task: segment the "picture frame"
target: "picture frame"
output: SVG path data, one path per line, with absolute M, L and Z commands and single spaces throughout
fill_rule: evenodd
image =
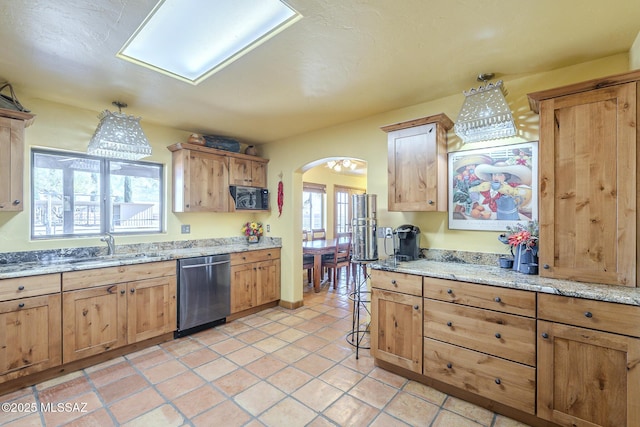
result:
M 448 202 L 449 229 L 497 231 L 505 231 L 507 226 L 525 225 L 530 221 L 538 220 L 538 141 L 452 152 L 448 154 L 449 197 Z

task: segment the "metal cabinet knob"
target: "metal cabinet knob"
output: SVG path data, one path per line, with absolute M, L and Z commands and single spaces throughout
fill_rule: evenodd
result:
M 429 200 L 426 202 L 430 205 L 434 205 L 434 201 L 433 200 Z
M 19 303 L 18 306 L 20 308 L 24 308 L 25 304 L 23 303 Z
M 448 289 L 447 292 L 448 294 L 452 294 L 453 292 L 453 290 L 452 289 Z
M 501 334 L 499 333 L 495 333 L 495 338 L 499 339 L 501 338 Z
M 21 291 L 25 289 L 26 288 L 22 285 L 21 284 L 18 288 L 19 291 Z
M 591 312 L 588 311 L 584 313 L 584 316 L 588 318 L 592 318 L 592 316 L 593 316 Z
M 447 365 L 446 365 L 448 369 L 451 369 L 452 368 L 452 364 L 451 363 L 447 363 Z
M 547 269 L 551 269 L 550 268 L 549 264 L 545 264 L 544 263 L 543 268 L 549 270 Z
M 416 310 L 420 309 L 419 308 L 419 305 L 415 305 L 412 307 Z
M 125 290 L 121 290 L 120 292 L 122 296 L 123 295 L 125 294 Z
M 135 293 L 135 288 L 131 288 L 133 289 L 130 289 L 130 293 L 132 294 Z
M 501 384 L 501 380 L 500 378 L 496 378 L 495 381 L 495 383 L 499 385 Z
M 499 297 L 495 297 L 494 300 L 495 302 L 499 303 L 501 302 L 501 298 Z
M 452 322 L 448 321 L 450 322 L 447 322 L 447 326 L 450 327 L 452 327 Z
M 17 199 L 13 201 L 13 205 L 18 205 L 22 202 L 21 201 Z
M 548 333 L 545 332 L 541 334 L 542 338 L 546 339 L 550 338 L 549 337 Z

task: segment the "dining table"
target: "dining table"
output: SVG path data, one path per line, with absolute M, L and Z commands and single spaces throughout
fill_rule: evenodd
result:
M 339 243 L 348 241 L 348 237 L 343 237 L 339 238 L 335 238 L 304 241 L 303 244 L 303 254 L 314 256 L 313 287 L 315 292 L 319 292 L 320 290 L 322 278 L 322 255 L 326 254 L 330 254 L 336 251 Z

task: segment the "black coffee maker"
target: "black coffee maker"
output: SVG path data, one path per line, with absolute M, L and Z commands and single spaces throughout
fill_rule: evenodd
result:
M 407 261 L 416 260 L 419 258 L 420 250 L 420 246 L 419 242 L 420 238 L 420 229 L 416 226 L 408 224 L 398 227 L 394 232 L 397 238 L 397 242 L 395 254 L 397 261 Z

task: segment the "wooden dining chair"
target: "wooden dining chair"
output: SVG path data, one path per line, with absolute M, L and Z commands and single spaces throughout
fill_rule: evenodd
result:
M 323 257 L 322 264 L 323 268 L 327 268 L 329 272 L 329 277 L 333 276 L 333 288 L 337 289 L 338 272 L 341 268 L 346 267 L 346 284 L 348 285 L 350 281 L 351 247 L 351 234 L 339 240 L 336 247 L 336 251 L 332 254 L 328 254 Z
M 307 270 L 307 283 L 311 283 L 313 279 L 314 260 L 314 256 L 312 255 L 307 255 L 303 254 L 303 270 Z
M 305 242 L 310 240 L 310 236 L 311 232 L 308 230 L 303 229 L 302 232 L 302 241 Z
M 321 240 L 326 239 L 326 230 L 323 228 L 319 229 L 312 229 L 311 232 L 311 240 Z

